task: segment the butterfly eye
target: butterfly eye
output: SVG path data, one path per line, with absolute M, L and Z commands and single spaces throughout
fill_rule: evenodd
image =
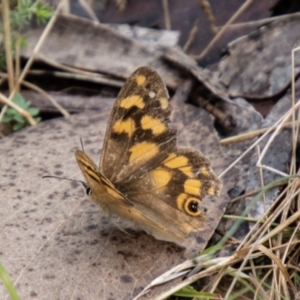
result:
M 191 197 L 187 199 L 186 199 L 184 204 L 184 208 L 186 213 L 192 216 L 198 216 L 202 213 L 201 212 L 199 208 L 199 204 L 202 202 L 200 200 L 196 198 Z
M 90 196 L 92 192 L 91 188 L 88 186 L 86 186 L 86 192 L 87 196 Z

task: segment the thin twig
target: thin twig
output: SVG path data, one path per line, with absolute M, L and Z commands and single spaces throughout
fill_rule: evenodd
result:
M 57 14 L 60 10 L 62 6 L 62 1 L 58 6 L 55 13 L 54 13 L 52 17 L 48 23 L 42 35 L 34 49 L 32 54 L 28 61 L 27 62 L 20 76 L 17 81 L 17 85 L 20 85 L 22 81 L 23 81 L 25 77 L 35 58 L 35 56 L 38 51 L 41 47 L 46 37 L 52 28 L 56 20 L 57 16 Z M 31 116 L 27 117 L 28 113 L 24 113 L 24 111 L 19 109 L 20 111 L 16 110 L 20 113 L 26 118 L 31 125 L 35 125 L 37 123 L 36 122 Z M 14 97 L 17 91 L 15 87 L 11 90 L 8 100 L 8 101 L 12 102 L 12 100 Z M 0 121 L 2 118 L 6 110 L 6 106 L 4 106 L 1 112 L 0 117 Z M 2 97 L 2 101 L 5 102 L 6 96 L 4 100 Z M 2 3 L 5 3 L 6 0 Z
M 98 20 L 97 16 L 93 10 L 90 4 L 85 0 L 79 0 L 79 2 L 81 6 L 86 12 L 94 22 L 99 23 L 100 23 L 99 18 Z
M 58 103 L 57 102 L 53 97 L 37 86 L 33 84 L 26 81 L 22 81 L 21 84 L 31 89 L 36 91 L 44 96 L 52 103 L 54 107 L 56 107 L 58 111 L 59 111 L 67 118 L 71 115 Z M 6 77 L 7 79 L 7 75 L 3 73 L 0 73 L 0 75 L 4 78 Z
M 55 67 L 66 71 L 72 73 L 74 73 L 73 78 L 76 78 L 86 80 L 90 77 L 89 81 L 90 80 L 92 81 L 111 84 L 113 86 L 120 87 L 122 86 L 124 82 L 120 80 L 111 79 L 107 76 L 87 71 L 84 71 L 80 69 L 60 64 L 48 58 L 41 54 L 37 53 L 35 57 L 45 62 L 50 65 Z M 60 74 L 60 76 L 64 76 L 66 77 L 71 76 L 66 74 L 67 75 Z
M 0 101 L 9 106 L 15 110 L 25 118 L 31 125 L 35 125 L 36 123 L 35 121 L 29 113 L 25 110 L 24 110 L 17 105 L 13 102 L 11 101 L 1 93 L 0 94 Z
M 212 9 L 210 4 L 209 1 L 205 0 L 199 0 L 200 6 L 203 10 L 209 22 L 211 30 L 214 33 L 212 34 L 217 34 L 219 30 L 216 24 L 216 19 L 212 12 Z
M 233 30 L 233 29 L 236 30 L 242 28 L 250 28 L 248 29 L 258 28 L 262 26 L 267 25 L 272 22 L 278 21 L 280 20 L 284 20 L 291 17 L 288 15 L 283 15 L 279 16 L 275 16 L 267 18 L 264 18 L 260 20 L 251 21 L 234 23 L 229 25 L 229 28 Z M 293 14 L 296 18 L 296 15 L 300 17 L 300 13 L 295 13 Z M 226 24 L 222 26 L 217 27 L 220 31 Z
M 53 106 L 57 108 L 57 110 L 61 112 L 66 118 L 70 117 L 70 115 L 67 110 L 66 110 L 50 95 L 42 89 L 35 85 L 26 81 L 22 81 L 21 84 L 31 89 L 36 91 L 48 99 L 53 105 Z
M 280 120 L 279 124 L 276 127 L 273 134 L 272 135 L 266 144 L 257 162 L 257 166 L 263 165 L 261 163 L 261 162 L 265 155 L 266 155 L 267 151 L 274 139 L 282 128 L 283 128 L 283 126 L 286 122 L 291 116 L 295 110 L 299 108 L 300 104 L 300 102 L 297 102 Z
M 8 0 L 3 0 L 2 3 L 2 13 L 4 30 L 5 44 L 5 51 L 6 61 L 8 76 L 9 89 L 10 93 L 14 90 L 14 76 L 12 50 L 11 34 L 10 21 L 10 13 L 9 4 Z
M 167 30 L 171 30 L 171 24 L 169 12 L 168 0 L 162 0 L 163 4 L 164 19 L 165 21 L 165 27 Z
M 296 47 L 296 48 L 292 50 L 291 55 L 291 62 L 292 66 L 291 73 L 291 78 L 292 106 L 294 106 L 296 101 L 296 97 L 295 78 L 295 54 L 299 49 L 300 51 L 300 47 Z M 296 168 L 296 152 L 297 142 L 297 138 L 295 139 L 293 139 L 292 150 L 292 157 L 290 167 L 291 170 L 295 172 Z M 297 131 L 293 125 L 293 137 L 297 137 L 298 135 L 298 131 L 299 127 L 297 127 Z M 292 122 L 295 123 L 296 118 L 295 114 L 295 110 L 292 115 Z
M 200 55 L 194 56 L 190 56 L 196 60 L 199 60 L 206 56 L 207 54 L 215 44 L 220 38 L 227 29 L 231 23 L 233 23 L 241 14 L 252 2 L 252 0 L 246 0 L 246 1 L 239 9 L 229 20 L 225 25 L 217 34 L 208 45 L 202 52 Z
M 107 76 L 100 74 L 95 74 L 95 76 L 94 76 L 83 74 L 74 73 L 74 70 L 72 73 L 68 72 L 53 71 L 37 70 L 32 70 L 28 71 L 28 74 L 33 75 L 39 75 L 41 74 L 46 75 L 46 74 L 60 78 L 65 78 L 77 80 L 88 81 L 96 83 L 99 83 L 115 87 L 122 87 L 124 83 L 124 80 L 120 80 L 111 78 Z M 80 71 L 79 69 L 79 73 L 81 73 Z
M 194 40 L 196 34 L 198 30 L 198 28 L 197 24 L 198 20 L 196 20 L 193 27 L 190 32 L 187 40 L 183 48 L 183 51 L 186 52 L 187 52 L 191 45 Z
M 226 174 L 230 169 L 248 153 L 258 144 L 272 131 L 275 130 L 275 131 L 277 135 L 278 129 L 277 131 L 279 125 L 286 123 L 287 119 L 290 117 L 291 111 L 290 109 L 288 112 L 287 112 L 277 121 L 260 137 L 245 151 L 226 168 L 219 176 L 219 178 L 220 178 Z M 300 102 L 297 102 L 295 105 L 295 109 L 299 107 L 300 106 Z M 266 148 L 264 148 L 261 155 L 262 157 L 265 149 Z
M 35 58 L 36 58 L 36 55 L 42 46 L 45 40 L 52 28 L 53 27 L 58 15 L 59 10 L 60 11 L 62 4 L 63 3 L 60 3 L 57 8 L 55 12 L 47 24 L 47 25 L 35 47 L 32 53 L 32 54 L 26 64 L 18 80 L 20 84 L 23 81 Z
M 16 92 L 18 92 L 20 91 L 20 87 L 17 79 L 18 79 L 20 75 L 20 71 L 21 67 L 20 68 L 21 61 L 20 54 L 20 50 L 21 36 L 19 30 L 17 34 L 16 45 L 15 62 L 15 74 L 14 79 L 15 77 L 16 87 L 15 85 Z
M 71 10 L 70 5 L 70 0 L 62 0 L 60 1 L 61 5 L 61 13 L 66 14 L 70 14 Z
M 244 141 L 259 136 L 269 130 L 272 129 L 271 131 L 275 130 L 277 128 L 268 127 L 266 128 L 264 128 L 249 132 L 240 134 L 232 137 L 227 138 L 220 140 L 221 145 L 225 146 L 231 144 Z M 282 129 L 287 128 L 289 128 L 300 125 L 300 120 L 296 122 L 287 122 L 283 124 L 282 125 Z

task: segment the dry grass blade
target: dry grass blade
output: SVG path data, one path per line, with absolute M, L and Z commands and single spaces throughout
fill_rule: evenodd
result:
M 265 186 L 261 169 L 261 190 L 255 197 L 235 225 L 211 252 L 211 258 L 209 262 L 201 261 L 202 270 L 174 287 L 169 291 L 161 295 L 156 299 L 164 299 L 185 286 L 208 276 L 212 278 L 205 290 L 222 294 L 226 299 L 230 297 L 234 299 L 238 298 L 239 293 L 243 290 L 252 295 L 254 299 L 294 299 L 291 295 L 295 295 L 300 288 L 299 280 L 295 280 L 299 263 L 299 221 L 300 217 L 299 202 L 299 175 L 286 176 Z M 271 188 L 288 182 L 287 186 L 274 201 L 272 206 L 268 208 L 265 212 L 256 222 L 247 236 L 240 243 L 233 256 L 214 258 L 216 251 L 227 246 L 227 241 L 239 227 L 257 201 L 261 201 L 266 191 Z M 261 140 L 268 136 L 270 132 L 274 132 L 261 154 L 257 153 L 259 157 L 264 155 L 275 136 L 283 127 L 300 105 L 297 103 L 271 127 L 265 130 L 264 134 L 249 148 L 252 149 L 257 146 Z M 231 279 L 230 283 L 222 292 L 222 285 L 229 274 Z M 295 123 L 288 122 L 288 126 L 295 128 Z M 269 168 L 258 164 L 256 165 L 261 168 Z M 272 170 L 277 173 L 284 173 L 278 170 Z M 200 260 L 205 256 L 200 256 Z
M 217 26 L 217 24 L 215 16 L 213 14 L 211 6 L 209 2 L 210 1 L 204 0 L 199 0 L 200 7 L 202 8 L 209 22 L 211 30 L 216 35 L 219 30 Z
M 164 15 L 165 25 L 165 29 L 170 30 L 171 30 L 171 22 L 170 18 L 169 9 L 168 0 L 162 0 Z
M 12 46 L 11 35 L 10 20 L 10 16 L 9 1 L 7 0 L 3 0 L 2 3 L 2 14 L 4 27 L 5 45 L 6 62 L 8 74 L 8 79 L 10 92 L 12 92 L 14 88 L 14 80 L 13 63 L 12 50 L 11 52 Z
M 172 295 L 184 287 L 193 283 L 200 279 L 213 275 L 220 272 L 223 268 L 229 267 L 232 264 L 238 262 L 239 258 L 234 255 L 233 256 L 218 258 L 213 258 L 206 261 L 203 261 L 202 264 L 203 270 L 200 272 L 184 280 L 178 284 L 168 291 L 165 292 L 160 295 L 156 298 L 157 300 L 161 299 L 165 299 L 170 296 Z M 204 256 L 207 257 L 207 255 Z
M 241 14 L 241 13 L 245 11 L 248 6 L 252 3 L 252 0 L 246 0 L 245 2 L 239 9 L 229 20 L 215 36 L 212 40 L 202 52 L 201 54 L 196 56 L 192 56 L 195 60 L 199 60 L 203 58 L 204 56 L 208 54 L 211 49 L 214 45 L 220 38 L 225 31 L 226 31 L 230 24 L 234 22 Z
M 110 78 L 104 75 L 99 74 L 90 72 L 67 66 L 60 64 L 50 59 L 49 59 L 43 55 L 38 53 L 36 56 L 42 61 L 56 68 L 69 72 L 69 75 L 68 73 L 54 72 L 53 75 L 57 74 L 62 77 L 71 78 L 81 80 L 88 80 L 94 82 L 111 85 L 112 86 L 118 87 L 122 87 L 124 83 L 124 81 L 113 79 Z M 34 74 L 34 71 L 32 71 L 32 74 Z
M 32 116 L 21 108 L 13 103 L 12 100 L 18 91 L 19 90 L 19 86 L 23 81 L 25 77 L 35 58 L 35 55 L 41 47 L 46 37 L 50 31 L 56 19 L 57 12 L 61 10 L 62 2 L 58 5 L 56 13 L 52 17 L 48 23 L 44 31 L 31 56 L 25 66 L 25 67 L 20 75 L 14 83 L 14 77 L 12 60 L 11 41 L 10 22 L 9 13 L 9 9 L 8 0 L 3 0 L 3 17 L 5 32 L 5 41 L 7 64 L 8 75 L 10 94 L 8 99 L 4 95 L 0 94 L 0 100 L 7 106 L 4 106 L 1 112 L 0 117 L 0 121 L 1 121 L 6 111 L 6 107 L 9 106 L 16 110 L 19 113 L 32 125 L 36 125 L 36 122 Z M 16 68 L 17 72 L 19 72 L 17 63 Z
M 288 300 L 287 291 L 291 291 L 294 295 L 297 291 L 297 288 L 291 277 L 291 269 L 297 269 L 295 262 L 299 263 L 297 259 L 291 259 L 292 252 L 300 242 L 299 240 L 295 239 L 296 231 L 294 230 L 292 235 L 293 239 L 286 242 L 282 239 L 282 245 L 269 247 L 266 245 L 273 245 L 276 238 L 282 232 L 291 232 L 291 228 L 288 227 L 300 218 L 300 211 L 297 211 L 280 224 L 275 224 L 274 221 L 280 215 L 287 205 L 291 205 L 292 201 L 299 192 L 298 188 L 294 187 L 293 192 L 289 198 L 282 202 L 282 195 L 279 195 L 276 203 L 262 217 L 257 223 L 256 230 L 252 230 L 241 243 L 232 256 L 214 258 L 216 250 L 224 248 L 229 237 L 233 235 L 235 230 L 239 228 L 242 220 L 237 221 L 232 230 L 227 233 L 218 245 L 204 251 L 206 252 L 192 261 L 186 262 L 184 266 L 181 265 L 171 270 L 152 282 L 143 292 L 156 285 L 175 278 L 176 271 L 181 271 L 186 268 L 191 267 L 197 263 L 201 265 L 201 271 L 184 280 L 159 296 L 155 299 L 163 299 L 175 293 L 184 287 L 204 278 L 210 276 L 209 285 L 205 290 L 214 293 L 219 293 L 221 288 L 224 284 L 225 278 L 231 278 L 231 285 L 225 289 L 225 299 L 237 299 L 241 291 L 249 293 L 256 299 L 269 299 L 269 292 L 271 291 L 273 299 L 279 299 L 284 295 Z M 253 204 L 263 197 L 262 196 L 266 190 L 286 181 L 293 179 L 292 183 L 298 187 L 299 175 L 294 175 L 287 178 L 282 178 L 266 186 L 260 192 L 253 200 Z M 259 224 L 263 224 L 263 230 L 257 230 Z M 252 205 L 242 214 L 247 215 Z M 262 263 L 259 261 L 271 261 L 271 264 Z M 285 194 L 289 189 L 285 189 Z M 282 255 L 277 255 L 279 251 Z M 290 262 L 288 265 L 286 261 Z
M 292 80 L 291 84 L 292 94 L 292 105 L 294 108 L 296 99 L 295 77 L 295 67 L 294 69 L 295 63 L 295 56 L 298 51 L 299 53 L 300 47 L 296 47 L 296 48 L 292 50 L 291 54 L 292 68 L 292 72 L 291 76 Z M 296 148 L 299 126 L 297 126 L 296 130 L 293 126 L 293 137 L 295 137 L 293 140 L 292 158 L 291 163 L 291 167 L 290 167 L 292 172 L 296 172 Z M 294 109 L 292 116 L 292 121 L 293 123 L 298 125 L 298 121 L 297 123 L 295 117 L 295 111 Z M 298 111 L 298 116 L 299 118 L 300 111 Z
M 42 95 L 50 101 L 56 109 L 62 113 L 67 119 L 70 115 L 67 110 L 66 110 L 58 103 L 57 102 L 54 98 L 42 89 L 35 85 L 26 81 L 23 81 L 22 84 L 23 85 L 31 89 L 36 91 Z
M 183 47 L 183 51 L 186 52 L 190 49 L 189 48 L 193 42 L 195 37 L 198 30 L 197 21 L 196 21 L 194 25 L 193 26 L 193 27 L 190 32 L 187 40 L 184 46 Z
M 241 273 L 245 265 L 250 259 L 252 252 L 259 250 L 260 256 L 264 257 L 265 254 L 260 247 L 265 243 L 269 242 L 269 244 L 272 244 L 272 239 L 278 234 L 284 231 L 287 227 L 289 225 L 299 218 L 300 214 L 297 212 L 294 214 L 287 220 L 283 223 L 277 226 L 272 230 L 266 233 L 272 224 L 272 220 L 278 217 L 284 208 L 288 204 L 292 201 L 299 191 L 297 191 L 291 198 L 286 200 L 287 201 L 282 201 L 282 198 L 280 196 L 281 202 L 279 206 L 281 208 L 274 212 L 271 211 L 275 208 L 272 207 L 266 212 L 262 218 L 266 221 L 255 234 L 253 234 L 255 227 L 253 229 L 245 238 L 238 249 L 251 249 L 248 253 L 244 258 L 242 263 L 239 269 Z M 282 268 L 278 268 L 278 261 L 273 259 L 273 264 L 277 267 L 274 269 L 279 271 L 281 275 Z M 227 296 L 229 296 L 232 290 L 236 280 L 233 280 L 232 286 L 228 289 Z M 295 291 L 293 284 L 289 287 Z M 291 285 L 292 282 L 289 279 L 288 281 Z M 248 237 L 252 236 L 249 241 Z M 277 291 L 281 290 L 278 287 Z M 287 274 L 285 272 L 285 277 Z
M 232 169 L 232 167 L 246 155 L 255 147 L 265 138 L 269 135 L 268 134 L 274 130 L 273 136 L 276 136 L 281 129 L 283 128 L 283 124 L 285 124 L 287 120 L 291 117 L 292 112 L 294 109 L 298 109 L 300 105 L 300 102 L 299 102 L 295 104 L 294 108 L 293 108 L 283 115 L 278 121 L 273 124 L 273 126 L 269 127 L 265 133 L 255 141 L 252 145 L 224 170 L 219 176 L 219 178 L 223 177 L 228 171 Z M 270 145 L 271 143 L 272 142 L 268 142 L 266 146 L 263 150 L 260 158 L 266 153 L 266 147 Z M 265 167 L 266 166 L 261 166 L 258 161 L 257 166 Z
M 66 117 L 68 117 L 71 115 L 58 103 L 57 103 L 55 99 L 43 90 L 37 86 L 33 84 L 26 81 L 22 81 L 21 84 L 31 89 L 36 91 L 48 99 L 53 105 L 55 107 Z M 0 73 L 1 77 L 3 78 L 7 77 L 7 75 L 3 73 Z M 23 114 L 27 111 L 22 110 L 22 116 L 25 117 Z M 10 105 L 9 101 L 5 104 Z M 17 107 L 16 105 L 13 107 Z M 18 109 L 20 109 L 19 106 Z M 14 104 L 13 101 L 12 103 Z
M 281 273 L 284 277 L 289 283 L 294 293 L 296 293 L 296 289 L 286 269 L 282 263 L 274 253 L 262 245 L 259 245 L 258 248 L 259 252 L 260 251 L 271 259 L 279 269 Z
M 263 243 L 267 241 L 267 240 L 280 233 L 281 232 L 283 232 L 288 226 L 296 221 L 300 218 L 300 211 L 294 213 L 291 217 L 285 220 L 284 223 L 283 223 L 279 225 L 273 230 L 271 231 L 267 234 L 261 239 L 261 243 Z M 298 191 L 297 193 L 299 193 Z
M 298 118 L 300 114 L 299 108 L 300 102 L 296 103 L 295 96 L 295 71 L 294 67 L 295 63 L 295 54 L 300 48 L 299 46 L 291 51 L 292 68 L 292 72 L 291 76 L 292 80 L 292 105 L 291 109 L 287 112 L 280 122 L 264 148 L 257 162 L 257 166 L 260 167 L 271 170 L 271 171 L 276 172 L 276 171 L 271 169 L 264 165 L 262 165 L 262 160 L 265 156 L 270 146 L 273 142 L 276 136 L 284 127 L 288 119 L 292 118 L 292 126 L 293 138 L 292 140 L 293 144 L 293 148 L 290 171 L 295 172 L 296 168 L 296 147 L 298 139 L 299 125 L 299 121 L 296 121 L 296 113 L 298 113 Z
M 99 18 L 98 20 L 97 16 L 92 8 L 90 3 L 89 3 L 85 0 L 79 0 L 79 2 L 82 7 L 92 20 L 97 23 L 100 23 Z
M 29 113 L 25 110 L 24 110 L 17 105 L 13 102 L 11 101 L 1 93 L 0 94 L 0 101 L 14 109 L 28 121 L 31 125 L 35 125 L 36 123 L 35 121 Z
M 43 75 L 50 74 L 58 78 L 62 78 L 73 79 L 77 80 L 86 81 L 103 84 L 106 84 L 110 86 L 117 87 L 119 88 L 123 86 L 124 82 L 124 80 L 120 80 L 109 78 L 108 76 L 97 74 L 99 76 L 92 76 L 88 75 L 80 74 L 80 70 L 78 73 L 63 72 L 57 71 L 52 71 L 36 70 L 32 70 L 28 72 L 28 74 L 33 75 Z
M 284 192 L 287 197 L 283 198 L 283 192 L 270 208 L 265 213 L 262 217 L 255 225 L 239 246 L 238 250 L 245 250 L 247 246 L 250 250 L 244 258 L 242 263 L 238 271 L 238 275 L 242 273 L 253 252 L 258 251 L 261 258 L 268 257 L 272 262 L 272 266 L 269 271 L 264 276 L 260 282 L 266 284 L 266 280 L 271 282 L 270 288 L 271 294 L 271 299 L 279 299 L 283 297 L 286 299 L 292 299 L 291 294 L 295 295 L 299 289 L 299 281 L 298 286 L 292 281 L 291 274 L 291 267 L 293 264 L 287 265 L 286 261 L 291 259 L 295 245 L 299 245 L 299 241 L 296 237 L 296 228 L 291 235 L 291 229 L 287 226 L 292 226 L 300 217 L 299 210 L 294 210 L 295 200 L 299 193 L 299 181 L 296 177 L 295 180 L 291 180 L 288 186 Z M 295 115 L 300 103 L 296 104 L 294 99 L 292 108 L 281 118 L 280 122 L 276 122 L 276 126 L 272 126 L 275 130 L 271 137 L 264 148 L 257 162 L 257 167 L 271 170 L 277 174 L 282 172 L 261 164 L 262 158 L 266 155 L 269 148 L 275 137 L 284 126 L 289 118 L 293 116 L 293 122 L 289 122 L 293 129 L 293 141 L 296 146 L 298 131 L 294 129 L 300 124 L 296 120 Z M 235 278 L 226 293 L 225 297 L 229 297 L 232 293 L 237 280 Z M 274 229 L 270 229 L 274 220 L 281 217 L 281 221 Z M 281 250 L 273 248 L 274 242 L 278 245 L 285 245 Z M 299 252 L 298 257 L 294 261 L 293 269 L 299 262 Z M 264 221 L 262 227 L 257 225 Z M 291 166 L 291 170 L 295 170 L 295 165 L 293 169 Z M 268 249 L 266 245 L 270 245 Z
M 252 138 L 257 137 L 266 132 L 274 131 L 276 128 L 272 126 L 273 127 L 264 128 L 249 132 L 244 133 L 234 136 L 227 138 L 225 138 L 220 141 L 221 145 L 225 146 L 230 144 L 244 141 Z M 295 121 L 297 122 L 287 122 L 283 123 L 281 128 L 283 129 L 288 128 L 293 128 L 300 125 L 300 121 Z
M 5 43 L 5 52 L 7 69 L 8 75 L 7 74 L 8 79 L 9 91 L 11 93 L 19 87 L 15 88 L 14 75 L 13 63 L 12 50 L 11 52 L 12 47 L 10 21 L 10 11 L 9 4 L 8 0 L 2 0 L 2 12 L 4 31 Z M 0 96 L 1 101 L 6 104 L 2 109 L 0 115 L 0 123 L 6 111 L 8 105 L 12 107 L 15 106 L 17 111 L 32 125 L 36 124 L 35 120 L 27 113 L 25 111 L 14 104 L 9 105 L 12 100 L 12 96 L 7 103 L 7 98 L 3 95 Z
M 46 38 L 50 32 L 56 20 L 58 12 L 60 11 L 62 6 L 63 6 L 62 1 L 58 6 L 55 12 L 47 24 L 47 25 L 36 46 L 35 47 L 31 56 L 27 62 L 18 80 L 19 84 L 20 83 L 25 79 L 25 77 L 36 57 L 36 55 L 42 46 Z M 14 91 L 10 97 L 11 98 L 13 98 L 14 94 Z

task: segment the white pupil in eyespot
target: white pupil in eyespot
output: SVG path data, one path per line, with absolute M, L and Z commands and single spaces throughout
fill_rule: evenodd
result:
M 191 201 L 189 205 L 189 209 L 193 212 L 194 212 L 194 213 L 198 211 L 198 202 L 196 201 Z

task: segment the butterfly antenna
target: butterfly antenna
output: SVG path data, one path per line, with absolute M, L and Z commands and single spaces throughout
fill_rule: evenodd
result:
M 78 182 L 82 184 L 85 190 L 87 195 L 90 196 L 91 190 L 90 188 L 84 181 L 71 179 L 63 177 L 56 176 L 46 175 L 41 177 L 44 178 L 53 178 L 58 179 L 65 180 L 73 182 Z
M 85 153 L 83 145 L 83 142 L 81 136 L 80 139 L 82 151 L 83 152 Z
M 86 183 L 80 180 L 71 179 L 63 177 L 55 176 L 47 175 L 42 176 L 43 180 L 45 178 L 53 178 L 58 179 L 65 180 L 73 182 L 79 182 L 85 186 L 86 186 Z

